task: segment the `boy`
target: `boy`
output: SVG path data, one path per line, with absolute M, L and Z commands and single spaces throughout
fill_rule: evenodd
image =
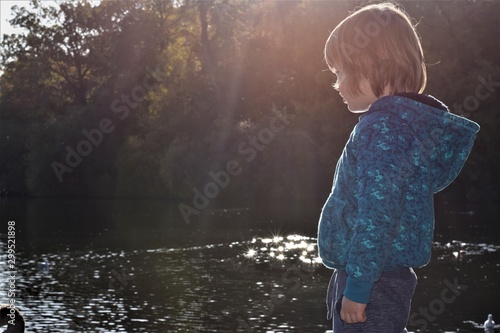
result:
M 472 147 L 479 125 L 466 119 L 450 113 L 445 105 L 433 97 L 421 94 L 426 84 L 426 71 L 420 40 L 410 19 L 401 9 L 389 2 L 364 7 L 350 15 L 337 26 L 327 40 L 324 51 L 326 63 L 337 78 L 334 88 L 338 90 L 351 112 L 364 113 L 353 130 L 337 164 L 331 193 L 322 210 L 318 230 L 318 245 L 320 257 L 325 266 L 334 270 L 327 296 L 328 318 L 333 317 L 333 332 L 399 333 L 405 332 L 417 278 L 412 268 L 425 266 L 430 258 L 434 224 L 433 194 L 445 188 L 459 173 Z

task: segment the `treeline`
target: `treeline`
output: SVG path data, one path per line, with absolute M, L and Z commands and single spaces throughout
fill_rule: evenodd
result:
M 102 1 L 97 5 L 83 1 L 67 1 L 50 8 L 40 1 L 32 1 L 32 9 L 16 8 L 12 24 L 25 29 L 24 35 L 3 35 L 0 86 L 0 187 L 10 193 L 46 196 L 166 197 L 192 199 L 198 192 L 207 197 L 260 201 L 270 199 L 323 200 L 330 188 L 335 164 L 358 116 L 350 114 L 331 86 L 333 78 L 322 59 L 322 49 L 329 32 L 352 10 L 365 1 L 291 1 L 213 0 L 193 1 L 139 0 L 135 1 Z M 444 194 L 450 200 L 499 200 L 499 133 L 500 125 L 498 89 L 500 85 L 498 12 L 500 1 L 458 1 L 401 2 L 418 24 L 428 65 L 429 83 L 426 92 L 444 100 L 451 109 L 480 123 L 482 128 L 470 159 L 459 178 Z

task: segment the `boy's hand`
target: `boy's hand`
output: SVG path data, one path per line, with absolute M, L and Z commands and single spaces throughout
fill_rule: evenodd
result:
M 340 314 L 341 319 L 345 322 L 350 324 L 355 323 L 361 323 L 366 321 L 366 315 L 365 311 L 366 307 L 366 304 L 360 303 L 355 302 L 350 300 L 344 296 L 342 299 L 342 304 Z

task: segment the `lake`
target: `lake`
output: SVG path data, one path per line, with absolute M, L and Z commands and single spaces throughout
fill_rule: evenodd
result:
M 228 206 L 205 210 L 188 224 L 184 222 L 176 203 L 158 199 L 132 200 L 21 199 L 3 198 L 0 204 L 0 247 L 0 303 L 8 303 L 7 221 L 15 221 L 16 235 L 16 302 L 27 322 L 27 332 L 268 332 L 328 332 L 332 324 L 326 319 L 325 294 L 331 272 L 317 262 L 316 230 L 321 204 L 278 203 L 272 208 Z M 499 209 L 493 205 L 441 205 L 436 212 L 436 232 L 432 261 L 428 266 L 416 270 L 419 280 L 412 306 L 412 318 L 407 329 L 433 332 L 483 332 L 472 323 L 483 323 L 489 313 L 500 323 L 500 227 L 498 223 Z

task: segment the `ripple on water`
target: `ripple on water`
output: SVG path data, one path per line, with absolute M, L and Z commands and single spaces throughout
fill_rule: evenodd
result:
M 328 271 L 323 269 L 317 254 L 316 238 L 299 235 L 273 235 L 268 237 L 254 237 L 247 240 L 187 247 L 120 251 L 100 250 L 34 254 L 19 253 L 17 284 L 21 292 L 17 302 L 27 320 L 30 332 L 177 332 L 234 332 L 240 326 L 250 325 L 257 331 L 269 332 L 326 331 L 326 325 L 322 318 L 324 292 L 328 279 Z M 434 243 L 434 252 L 439 262 L 460 266 L 460 261 L 487 266 L 491 261 L 477 260 L 498 253 L 500 245 L 476 244 L 454 241 L 446 244 Z M 492 287 L 497 286 L 497 282 L 487 280 Z M 0 291 L 0 298 L 6 298 L 5 291 Z M 4 280 L 6 272 L 0 272 L 0 279 Z M 6 256 L 0 253 L 1 261 Z M 468 274 L 477 273 L 471 269 Z

